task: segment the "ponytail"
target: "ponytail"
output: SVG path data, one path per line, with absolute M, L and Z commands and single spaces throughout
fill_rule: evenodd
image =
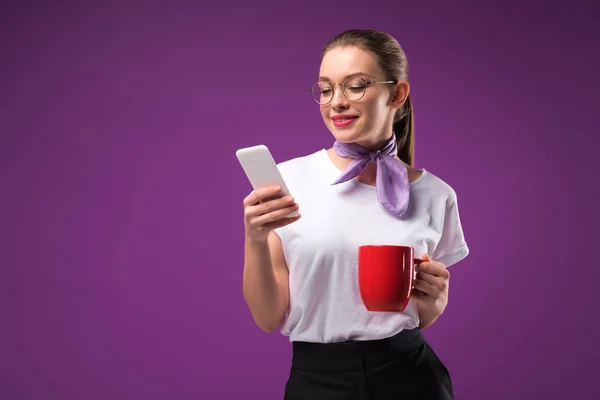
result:
M 414 117 L 412 101 L 409 93 L 403 106 L 396 111 L 395 120 L 393 128 L 396 138 L 398 150 L 398 157 L 405 163 L 414 168 Z

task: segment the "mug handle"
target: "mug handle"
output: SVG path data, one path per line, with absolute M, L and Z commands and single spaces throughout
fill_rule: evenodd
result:
M 414 258 L 413 261 L 415 268 L 414 267 L 413 283 L 416 277 L 416 266 L 425 261 L 419 258 Z M 415 289 L 413 285 L 411 285 L 411 291 L 417 290 L 419 289 Z
M 413 261 L 412 269 L 411 284 L 409 285 L 405 288 L 405 292 L 403 294 L 405 299 L 408 299 L 407 302 L 409 301 L 413 290 L 416 290 L 413 284 L 415 279 L 416 271 L 416 265 L 420 264 L 421 263 L 425 261 L 423 260 L 418 258 L 414 258 Z

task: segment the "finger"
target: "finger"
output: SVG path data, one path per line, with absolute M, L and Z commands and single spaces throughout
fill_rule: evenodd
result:
M 274 222 L 271 222 L 264 225 L 269 229 L 275 229 L 283 227 L 288 225 L 296 221 L 301 218 L 301 214 L 296 215 L 298 216 L 282 218 Z
M 253 225 L 260 226 L 277 221 L 283 218 L 287 218 L 287 215 L 295 211 L 299 208 L 298 204 L 294 204 L 287 207 L 268 212 L 260 215 L 253 218 L 251 222 Z
M 280 194 L 282 188 L 274 184 L 274 186 L 270 186 L 253 190 L 243 201 L 244 206 L 253 206 L 258 204 L 268 198 Z
M 436 288 L 440 292 L 447 290 L 449 283 L 448 279 L 421 272 L 417 272 L 416 278 L 423 281 Z
M 421 271 L 428 274 L 445 278 L 449 278 L 449 273 L 445 266 L 442 263 L 434 261 L 428 261 L 419 263 L 417 267 L 417 271 Z
M 432 284 L 439 282 L 448 280 L 449 273 L 444 267 L 440 267 L 432 266 L 434 267 L 426 266 L 423 269 L 419 268 L 416 269 L 416 277 L 423 279 Z
M 266 200 L 265 200 L 260 204 L 256 206 L 256 211 L 260 214 L 266 214 L 271 212 L 277 210 L 281 209 L 285 207 L 296 206 L 297 204 L 292 196 L 287 196 Z
M 290 196 L 286 197 L 268 201 L 255 206 L 247 207 L 245 211 L 246 218 L 252 218 L 259 217 L 263 215 L 267 215 L 272 213 L 276 211 L 292 208 L 292 211 L 298 208 L 298 204 L 294 202 L 294 199 Z
M 432 259 L 428 254 L 427 256 L 428 262 L 429 262 L 440 267 L 444 269 L 446 269 L 446 267 L 442 262 Z
M 438 289 L 434 286 L 423 280 L 418 279 L 414 281 L 414 288 L 428 295 L 432 296 L 437 294 L 438 293 Z
M 425 272 L 419 271 L 416 274 L 416 279 L 419 279 L 424 281 L 430 284 L 431 285 L 436 286 L 439 280 L 442 280 L 442 278 Z
M 244 203 L 245 206 L 250 206 L 259 204 L 265 201 L 270 198 L 278 197 L 282 195 L 281 191 L 281 187 L 274 185 L 275 186 L 270 186 L 253 190 L 247 197 Z
M 420 298 L 424 298 L 429 296 L 428 294 L 418 289 L 414 288 L 413 289 L 411 293 L 411 297 Z
M 426 253 L 425 252 L 421 258 L 424 262 L 432 263 L 433 264 L 437 264 L 441 266 L 443 266 L 443 264 L 439 262 L 432 259 L 430 255 Z

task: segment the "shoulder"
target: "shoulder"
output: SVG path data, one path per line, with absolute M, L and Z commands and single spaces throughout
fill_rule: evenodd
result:
M 435 174 L 430 171 L 425 169 L 421 169 L 422 173 L 412 184 L 413 186 L 413 190 L 417 190 L 430 192 L 431 194 L 444 199 L 451 203 L 456 201 L 457 193 L 451 185 Z
M 277 165 L 281 173 L 292 174 L 298 172 L 305 172 L 312 167 L 317 165 L 319 158 L 323 156 L 323 150 L 319 150 L 312 153 L 305 155 L 296 157 L 277 163 Z

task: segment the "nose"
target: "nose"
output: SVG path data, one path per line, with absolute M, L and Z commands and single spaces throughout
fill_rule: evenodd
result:
M 349 106 L 349 102 L 346 96 L 344 95 L 343 90 L 341 85 L 337 84 L 336 83 L 335 88 L 331 102 L 332 107 L 337 109 L 342 108 L 346 108 Z

